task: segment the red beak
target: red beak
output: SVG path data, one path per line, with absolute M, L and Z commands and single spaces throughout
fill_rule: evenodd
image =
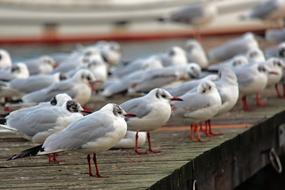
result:
M 270 71 L 269 74 L 274 75 L 278 75 L 278 73 L 274 71 Z
M 173 101 L 182 101 L 184 100 L 178 97 L 173 96 L 170 100 Z
M 94 113 L 92 111 L 88 109 L 83 109 L 85 110 L 81 111 L 81 113 L 88 114 Z
M 127 113 L 123 115 L 128 118 L 135 117 L 136 117 L 136 115 L 132 113 Z

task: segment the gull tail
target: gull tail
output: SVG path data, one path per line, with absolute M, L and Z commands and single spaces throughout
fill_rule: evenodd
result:
M 1 127 L 11 131 L 19 131 L 17 129 L 10 127 L 1 123 L 0 126 Z M 5 121 L 6 123 L 6 120 Z
M 203 72 L 216 73 L 220 72 L 219 71 L 219 69 L 213 69 L 203 68 L 201 69 L 202 71 Z
M 15 159 L 28 157 L 35 156 L 39 153 L 37 152 L 43 151 L 43 149 L 42 145 L 42 144 L 29 149 L 27 149 L 18 154 L 16 154 L 7 159 L 8 161 L 11 160 L 15 160 Z
M 0 118 L 0 126 L 3 127 L 5 127 L 1 125 L 4 125 L 6 122 L 6 118 Z

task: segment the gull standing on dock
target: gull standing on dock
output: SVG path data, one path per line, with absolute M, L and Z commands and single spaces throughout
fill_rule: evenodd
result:
M 121 107 L 128 112 L 134 113 L 137 117 L 129 118 L 127 121 L 128 126 L 128 130 L 137 131 L 136 137 L 135 152 L 138 154 L 144 154 L 138 150 L 138 131 L 147 131 L 148 146 L 149 144 L 148 151 L 154 153 L 160 152 L 152 149 L 150 138 L 150 132 L 160 127 L 165 124 L 169 119 L 171 115 L 171 101 L 181 101 L 183 100 L 177 97 L 174 97 L 165 90 L 160 88 L 157 88 L 152 90 L 146 95 L 142 97 L 132 99 L 125 102 L 121 104 Z
M 127 129 L 127 124 L 124 117 L 131 117 L 135 115 L 127 113 L 118 105 L 109 103 L 99 110 L 76 121 L 70 124 L 66 129 L 52 135 L 47 138 L 43 144 L 24 151 L 9 158 L 9 160 L 31 156 L 50 154 L 61 152 L 73 151 L 77 151 L 82 152 L 87 154 L 88 168 L 89 176 L 93 176 L 91 165 L 91 158 L 90 154 L 93 154 L 93 161 L 95 165 L 96 171 L 96 177 L 102 177 L 100 174 L 97 162 L 96 154 L 107 150 L 111 148 L 119 142 L 126 135 Z
M 212 81 L 208 80 L 200 83 L 198 87 L 187 93 L 182 96 L 183 102 L 178 102 L 174 103 L 173 108 L 174 111 L 172 116 L 175 117 L 179 116 L 187 120 L 186 121 L 191 123 L 190 130 L 190 134 L 189 136 L 192 141 L 202 141 L 200 135 L 200 131 L 202 128 L 203 123 L 201 122 L 206 122 L 207 126 L 206 125 L 207 136 L 215 135 L 211 130 L 210 119 L 217 115 L 221 108 L 222 104 L 221 98 L 215 84 Z M 194 136 L 195 132 L 197 135 L 195 140 Z
M 31 93 L 25 95 L 22 99 L 25 103 L 28 102 L 33 102 L 37 103 L 50 100 L 52 97 L 60 93 L 66 93 L 81 104 L 81 105 L 85 105 L 89 100 L 91 96 L 92 90 L 90 86 L 90 85 L 96 81 L 95 77 L 93 75 L 89 70 L 83 69 L 84 70 L 79 70 L 72 78 L 62 81 L 55 83 L 48 87 Z
M 276 74 L 276 73 L 272 71 L 272 72 L 268 70 L 268 69 L 264 64 L 260 63 L 251 63 L 253 64 L 249 64 L 239 67 L 238 67 L 234 70 L 236 75 L 238 79 L 239 88 L 242 105 L 244 111 L 249 111 L 249 107 L 247 103 L 247 98 L 245 98 L 249 95 L 256 95 L 256 105 L 259 106 L 265 106 L 265 103 L 261 101 L 261 97 L 260 97 L 262 92 L 265 88 L 267 84 L 268 80 L 268 73 L 271 74 Z

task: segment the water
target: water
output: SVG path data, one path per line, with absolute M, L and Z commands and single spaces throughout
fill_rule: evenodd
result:
M 172 40 L 162 40 L 156 41 L 124 42 L 120 42 L 122 48 L 123 56 L 123 60 L 131 60 L 135 59 L 139 57 L 144 57 L 153 54 L 161 52 L 166 51 L 171 47 L 175 45 L 182 46 L 184 45 L 186 39 L 176 39 Z M 60 52 L 69 52 L 76 48 L 79 43 L 77 44 L 42 44 L 20 45 L 4 45 L 0 46 L 0 48 L 6 49 L 10 52 L 12 56 L 13 62 L 17 62 L 42 55 L 50 54 Z M 93 44 L 91 43 L 85 43 L 84 45 Z

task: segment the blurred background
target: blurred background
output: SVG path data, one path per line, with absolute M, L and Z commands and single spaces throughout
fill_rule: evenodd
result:
M 236 1 L 228 0 L 213 0 L 209 1 L 193 0 L 108 0 L 104 1 L 84 0 L 79 1 L 75 0 L 0 0 L 0 45 L 11 53 L 14 59 L 29 58 L 43 53 L 49 53 L 61 51 L 68 51 L 74 48 L 76 44 L 91 43 L 100 40 L 109 40 L 120 41 L 124 53 L 123 58 L 128 59 L 132 59 L 138 56 L 143 56 L 167 50 L 173 44 L 180 45 L 185 38 L 196 37 L 210 37 L 240 34 L 248 31 L 252 31 L 258 33 L 263 33 L 265 29 L 270 28 L 278 27 L 280 23 L 267 22 L 262 19 L 242 19 L 243 15 L 260 3 L 260 0 L 240 0 Z M 184 20 L 174 15 L 186 7 L 201 4 L 205 12 L 209 14 L 203 21 L 193 22 L 193 20 Z M 197 14 L 201 14 L 201 10 L 191 10 L 190 17 Z M 208 8 L 209 3 L 211 7 Z M 152 40 L 159 40 L 159 42 Z

